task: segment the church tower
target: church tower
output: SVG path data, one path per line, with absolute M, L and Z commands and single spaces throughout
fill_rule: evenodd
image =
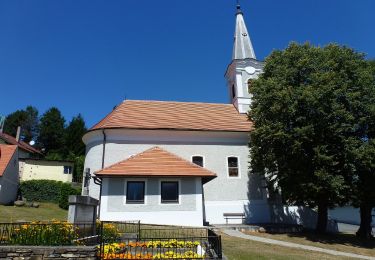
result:
M 257 60 L 255 54 L 246 25 L 244 20 L 243 13 L 239 4 L 237 4 L 236 19 L 232 60 L 227 69 L 225 75 L 227 83 L 230 101 L 237 109 L 239 113 L 247 113 L 251 103 L 251 95 L 249 94 L 249 90 L 252 84 L 252 80 L 257 79 L 263 68 L 263 62 Z

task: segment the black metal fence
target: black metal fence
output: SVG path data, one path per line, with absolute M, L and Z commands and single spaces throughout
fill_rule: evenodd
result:
M 201 228 L 171 227 L 148 225 L 141 225 L 139 221 L 115 222 L 85 223 L 72 224 L 65 222 L 53 221 L 55 222 L 44 222 L 0 223 L 0 245 L 52 245 L 98 245 L 98 257 L 102 259 L 222 259 L 221 237 L 211 229 Z
M 221 244 L 221 237 L 212 230 L 204 228 L 171 227 L 167 228 L 162 226 L 146 225 L 140 225 L 140 223 L 102 222 L 101 233 L 101 239 L 99 254 L 100 259 L 222 259 Z

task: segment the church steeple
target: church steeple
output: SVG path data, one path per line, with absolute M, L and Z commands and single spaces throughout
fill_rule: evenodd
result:
M 244 21 L 243 13 L 242 11 L 239 3 L 237 3 L 236 20 L 235 32 L 234 37 L 234 43 L 233 50 L 232 59 L 244 59 L 249 58 L 256 59 L 255 53 L 252 45 L 248 31 L 246 25 Z
M 250 107 L 252 95 L 249 92 L 253 79 L 256 79 L 263 70 L 263 62 L 257 60 L 244 19 L 240 5 L 237 2 L 236 20 L 233 51 L 232 56 L 232 60 L 227 69 L 225 76 L 226 77 L 230 101 L 237 109 L 239 113 L 247 113 Z

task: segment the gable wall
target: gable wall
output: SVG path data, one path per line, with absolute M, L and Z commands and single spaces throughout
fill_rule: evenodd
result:
M 18 148 L 15 153 L 13 155 L 8 165 L 3 174 L 0 178 L 0 186 L 1 184 L 0 193 L 0 204 L 7 204 L 11 203 L 15 200 L 16 200 L 18 188 L 19 181 L 18 164 L 17 159 L 18 161 Z

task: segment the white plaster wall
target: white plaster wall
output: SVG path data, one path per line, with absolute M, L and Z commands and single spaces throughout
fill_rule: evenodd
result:
M 39 180 L 43 179 L 60 181 L 65 182 L 72 182 L 73 168 L 74 164 L 69 162 L 48 161 L 38 160 L 25 160 L 23 166 L 21 178 L 22 181 L 33 180 Z M 71 166 L 72 168 L 71 173 L 67 174 L 64 173 L 64 166 Z
M 121 161 L 155 146 L 158 146 L 189 161 L 193 155 L 200 155 L 204 157 L 204 167 L 210 170 L 218 175 L 218 177 L 204 185 L 204 196 L 206 204 L 207 221 L 214 223 L 225 223 L 223 213 L 239 213 L 246 212 L 249 204 L 255 205 L 267 205 L 267 200 L 265 192 L 258 177 L 254 176 L 249 179 L 248 172 L 248 161 L 249 153 L 247 145 L 248 137 L 246 133 L 217 133 L 197 132 L 184 133 L 180 131 L 149 131 L 141 130 L 134 132 L 136 130 L 106 130 L 107 139 L 105 155 L 105 167 Z M 85 163 L 85 168 L 90 168 L 91 173 L 101 169 L 102 151 L 103 151 L 102 140 L 103 136 L 101 132 L 97 131 L 94 133 L 90 133 L 86 135 L 84 139 L 87 151 Z M 235 156 L 239 158 L 240 176 L 237 178 L 232 178 L 228 176 L 227 167 L 227 156 Z M 251 223 L 269 222 L 268 211 L 265 206 L 260 206 L 251 215 L 248 219 Z M 90 197 L 99 198 L 99 186 L 90 181 Z M 210 207 L 208 202 L 217 202 L 216 206 Z
M 179 193 L 180 191 L 179 203 L 175 205 L 171 204 L 160 204 L 160 198 L 159 181 L 166 179 L 152 178 L 141 179 L 145 181 L 145 204 L 126 204 L 126 180 L 135 180 L 140 178 L 103 178 L 102 199 L 100 209 L 100 219 L 104 221 L 112 221 L 139 220 L 143 223 L 154 224 L 161 224 L 189 226 L 203 226 L 202 193 L 201 182 L 200 178 L 186 178 L 176 179 L 180 182 Z
M 222 224 L 227 223 L 223 215 L 225 213 L 245 213 L 245 223 L 270 223 L 270 217 L 269 206 L 267 201 L 257 200 L 251 200 L 253 201 L 245 200 L 238 200 L 236 201 L 206 201 L 205 206 L 206 217 L 210 224 Z M 228 224 L 242 224 L 242 218 L 238 218 L 236 219 L 228 219 Z
M 361 224 L 360 223 L 360 210 L 359 208 L 355 208 L 351 206 L 345 206 L 343 207 L 339 207 L 332 209 L 330 209 L 328 213 L 330 218 L 334 219 L 339 222 L 357 225 Z M 373 212 L 372 225 L 375 226 L 375 209 L 373 209 Z
M 8 165 L 3 174 L 0 178 L 0 204 L 9 204 L 15 201 L 16 200 L 19 182 L 18 160 L 18 148 L 17 150 L 12 157 Z

